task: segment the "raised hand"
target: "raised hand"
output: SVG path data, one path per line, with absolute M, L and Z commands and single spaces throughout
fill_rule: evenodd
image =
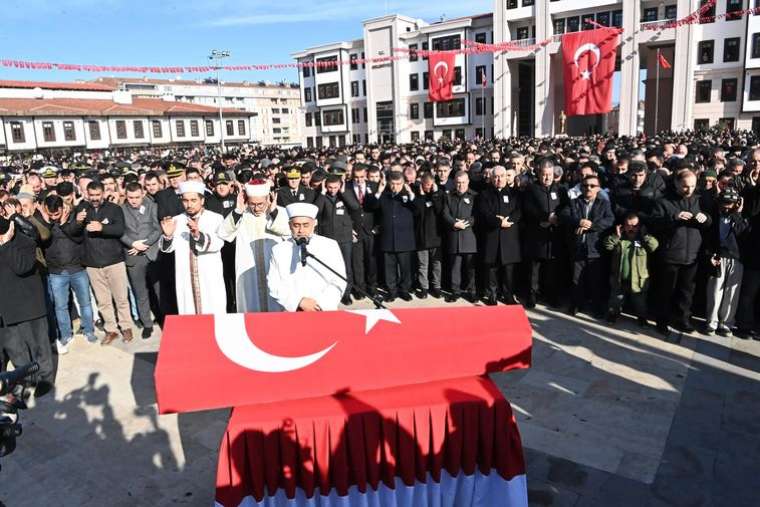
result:
M 172 217 L 166 217 L 161 220 L 161 227 L 163 234 L 166 238 L 172 238 L 176 229 L 176 220 Z

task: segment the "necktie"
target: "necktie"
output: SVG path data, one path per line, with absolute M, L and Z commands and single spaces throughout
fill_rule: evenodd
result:
M 365 197 L 364 190 L 362 186 L 359 186 L 358 191 L 359 202 L 363 205 L 364 197 Z

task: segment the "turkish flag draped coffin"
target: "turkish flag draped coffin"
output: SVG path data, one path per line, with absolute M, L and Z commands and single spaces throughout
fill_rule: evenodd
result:
M 455 52 L 438 52 L 429 54 L 428 66 L 429 86 L 429 97 L 431 101 L 436 102 L 452 100 L 453 96 L 452 89 L 455 76 Z
M 160 413 L 182 412 L 292 400 L 423 383 L 529 367 L 532 331 L 523 307 L 490 307 L 344 311 L 305 313 L 264 313 L 167 317 L 155 373 L 156 393 Z
M 612 108 L 612 79 L 615 68 L 616 51 L 619 44 L 620 29 L 615 28 L 602 28 L 592 30 L 563 34 L 561 43 L 564 69 L 565 111 L 568 116 L 597 114 L 610 112 Z

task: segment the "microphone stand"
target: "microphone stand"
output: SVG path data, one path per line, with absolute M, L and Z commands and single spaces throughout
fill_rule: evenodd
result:
M 327 269 L 332 273 L 347 283 L 348 282 L 347 278 L 338 272 L 314 255 L 309 252 L 304 245 L 302 252 L 304 255 L 304 260 L 310 258 L 314 259 L 319 264 Z M 361 288 L 355 286 L 351 288 L 371 300 L 377 309 L 388 309 L 377 297 L 371 295 Z

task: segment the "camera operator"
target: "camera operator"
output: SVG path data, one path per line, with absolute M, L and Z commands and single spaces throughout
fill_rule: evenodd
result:
M 39 273 L 35 255 L 36 243 L 24 234 L 16 234 L 15 223 L 4 217 L 0 217 L 0 287 L 13 297 L 0 297 L 0 344 L 5 355 L 17 366 L 37 361 L 41 367 L 37 377 L 35 396 L 42 396 L 52 389 L 55 374 L 52 359 L 52 351 L 48 336 L 47 308 L 45 303 L 43 283 Z

